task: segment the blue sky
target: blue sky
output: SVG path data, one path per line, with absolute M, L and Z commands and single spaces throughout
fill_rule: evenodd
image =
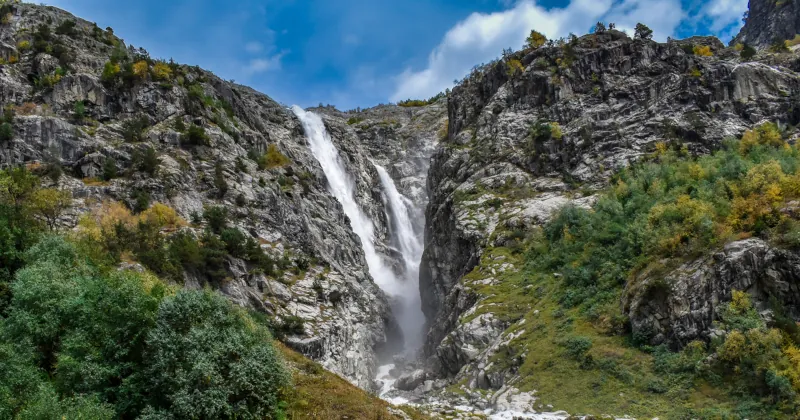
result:
M 305 107 L 320 103 L 337 105 L 340 109 L 369 106 L 407 98 L 429 97 L 449 87 L 477 64 L 490 61 L 500 55 L 503 48 L 519 48 L 530 29 L 537 29 L 552 38 L 585 33 L 599 20 L 613 22 L 630 33 L 637 22 L 642 22 L 654 29 L 656 39 L 713 34 L 727 42 L 739 29 L 748 0 L 239 0 L 144 0 L 134 1 L 86 0 L 49 0 L 44 3 L 63 8 L 104 28 L 110 26 L 126 43 L 147 49 L 153 57 L 174 59 L 179 62 L 203 67 L 226 79 L 251 86 L 285 104 L 298 104 Z

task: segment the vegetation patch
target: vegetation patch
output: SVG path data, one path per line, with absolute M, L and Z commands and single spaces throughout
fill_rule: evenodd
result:
M 668 418 L 773 418 L 796 412 L 800 382 L 800 337 L 797 326 L 777 303 L 772 304 L 777 321 L 767 325 L 754 309 L 746 294 L 735 291 L 733 300 L 721 313 L 716 327 L 726 333 L 722 340 L 690 343 L 680 352 L 646 345 L 647 337 L 632 336 L 620 306 L 623 291 L 643 270 L 664 269 L 715 251 L 727 243 L 743 237 L 758 236 L 785 248 L 800 249 L 800 223 L 781 209 L 800 196 L 800 150 L 785 143 L 786 135 L 774 124 L 765 124 L 745 133 L 741 140 L 727 142 L 723 149 L 709 156 L 691 157 L 684 148 L 659 143 L 650 158 L 619 172 L 591 210 L 567 206 L 542 228 L 519 234 L 524 246 L 486 249 L 479 265 L 463 281 L 480 298 L 476 311 L 460 321 L 467 322 L 482 314 L 491 313 L 509 326 L 504 335 L 516 337 L 491 359 L 497 369 L 513 369 L 521 379 L 513 385 L 524 390 L 536 390 L 543 403 L 579 414 L 625 413 L 636 416 L 658 415 Z M 545 132 L 545 123 L 535 130 Z

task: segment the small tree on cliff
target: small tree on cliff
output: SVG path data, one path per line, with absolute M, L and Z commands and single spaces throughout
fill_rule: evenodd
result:
M 548 41 L 545 35 L 533 29 L 528 37 L 527 36 L 526 43 L 527 47 L 533 49 L 537 49 L 543 46 Z
M 648 40 L 652 39 L 653 32 L 650 28 L 645 25 L 641 23 L 637 23 L 635 30 L 635 39 L 639 39 Z

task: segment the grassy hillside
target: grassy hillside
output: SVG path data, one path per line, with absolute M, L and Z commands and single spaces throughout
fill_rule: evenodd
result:
M 665 346 L 648 346 L 650 337 L 643 333 L 632 334 L 621 304 L 623 294 L 645 276 L 658 276 L 683 263 L 716 251 L 730 241 L 756 236 L 784 248 L 800 248 L 800 223 L 782 208 L 800 196 L 800 150 L 784 141 L 785 132 L 770 123 L 746 133 L 741 141 L 731 142 L 711 156 L 693 157 L 683 148 L 660 143 L 650 158 L 619 173 L 591 209 L 566 207 L 541 229 L 523 232 L 497 232 L 518 241 L 485 251 L 480 264 L 463 282 L 482 298 L 477 310 L 461 320 L 466 322 L 483 313 L 491 313 L 512 325 L 504 334 L 515 337 L 494 356 L 492 370 L 516 372 L 519 378 L 513 385 L 524 390 L 536 390 L 541 402 L 575 414 L 653 416 L 664 418 L 785 418 L 800 409 L 800 337 L 797 326 L 776 303 L 772 308 L 776 319 L 767 326 L 745 294 L 736 290 L 715 325 L 726 337 L 710 342 L 695 341 L 674 352 Z M 513 200 L 514 192 L 502 192 L 497 199 Z

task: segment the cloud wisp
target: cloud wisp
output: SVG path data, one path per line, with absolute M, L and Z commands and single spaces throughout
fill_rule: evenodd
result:
M 396 101 L 411 98 L 426 98 L 451 87 L 454 79 L 461 79 L 475 64 L 488 62 L 498 57 L 504 48 L 516 49 L 522 46 L 531 29 L 535 29 L 552 39 L 566 36 L 570 33 L 584 34 L 598 21 L 613 22 L 620 28 L 632 33 L 632 28 L 639 22 L 647 24 L 654 30 L 656 39 L 663 40 L 672 35 L 686 17 L 680 0 L 572 0 L 566 7 L 547 9 L 540 6 L 533 0 L 521 0 L 508 10 L 492 13 L 474 13 L 451 28 L 429 56 L 426 67 L 419 70 L 407 69 L 395 77 L 396 86 L 389 100 Z M 727 16 L 727 8 L 721 6 L 719 14 Z M 743 1 L 739 0 L 714 0 L 719 3 Z

